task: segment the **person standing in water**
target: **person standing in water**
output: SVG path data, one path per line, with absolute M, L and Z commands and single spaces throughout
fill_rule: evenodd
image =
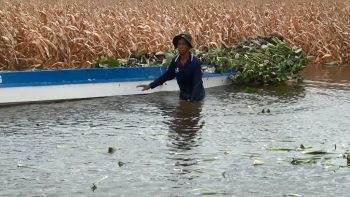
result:
M 202 62 L 191 54 L 190 49 L 193 48 L 192 39 L 191 35 L 187 33 L 182 33 L 173 37 L 173 44 L 176 49 L 178 49 L 178 55 L 172 60 L 170 65 L 166 72 L 161 76 L 148 85 L 139 85 L 136 87 L 141 87 L 143 91 L 155 88 L 169 80 L 176 78 L 178 84 L 180 89 L 180 94 L 179 96 L 181 100 L 194 101 L 200 101 L 204 99 L 205 95 L 205 91 L 203 86 L 201 66 Z

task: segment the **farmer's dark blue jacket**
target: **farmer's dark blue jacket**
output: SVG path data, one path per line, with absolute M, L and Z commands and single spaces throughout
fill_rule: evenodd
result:
M 203 86 L 201 66 L 202 62 L 191 54 L 190 58 L 185 65 L 181 65 L 179 55 L 173 59 L 167 71 L 161 76 L 150 84 L 150 86 L 152 89 L 160 85 L 169 80 L 176 78 L 180 89 L 180 99 L 184 100 L 197 101 L 204 99 L 205 95 L 205 91 Z

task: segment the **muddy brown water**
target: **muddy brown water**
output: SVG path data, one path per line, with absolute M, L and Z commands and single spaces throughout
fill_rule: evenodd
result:
M 310 69 L 304 71 L 306 82 L 299 85 L 287 85 L 262 88 L 258 94 L 245 94 L 244 87 L 230 86 L 208 89 L 205 101 L 201 103 L 180 102 L 176 92 L 134 96 L 125 96 L 65 102 L 22 105 L 0 108 L 0 196 L 193 196 L 202 195 L 225 196 L 283 196 L 289 194 L 296 194 L 304 196 L 349 196 L 350 168 L 346 167 L 346 160 L 340 155 L 350 148 L 350 70 Z M 268 147 L 296 149 L 301 144 L 324 150 L 330 153 L 326 155 L 308 155 L 295 150 L 285 151 L 270 151 Z M 291 164 L 294 158 L 308 159 L 318 157 L 315 162 L 297 165 Z M 112 154 L 107 153 L 109 146 L 118 149 Z M 262 165 L 253 166 L 254 160 L 263 161 Z M 95 191 L 90 190 L 94 182 L 97 187 Z

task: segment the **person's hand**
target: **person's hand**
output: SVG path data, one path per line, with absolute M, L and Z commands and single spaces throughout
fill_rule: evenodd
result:
M 137 88 L 141 87 L 143 92 L 144 91 L 151 89 L 150 88 L 150 86 L 148 85 L 138 85 L 136 86 Z

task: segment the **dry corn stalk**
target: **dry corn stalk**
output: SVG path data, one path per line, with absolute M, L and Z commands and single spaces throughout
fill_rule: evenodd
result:
M 207 48 L 220 47 L 222 43 L 229 44 L 234 44 L 252 36 L 261 35 L 267 35 L 273 32 L 278 32 L 297 45 L 301 46 L 307 54 L 315 56 L 314 64 L 330 61 L 337 61 L 341 64 L 350 64 L 350 0 L 337 0 L 333 1 L 323 0 L 309 0 L 283 1 L 269 0 L 265 1 L 251 0 L 242 1 L 236 0 L 211 1 L 207 0 L 164 1 L 156 0 L 143 1 L 135 0 L 122 0 L 118 1 L 108 0 L 95 1 L 89 0 L 63 0 L 59 1 L 47 0 L 30 0 L 23 2 L 15 0 L 0 1 L 0 69 L 27 69 L 36 68 L 55 69 L 88 67 L 94 60 L 103 55 L 119 58 L 127 57 L 134 51 L 141 48 L 145 48 L 150 52 L 164 51 L 172 48 L 171 41 L 172 37 L 179 32 L 186 31 L 192 34 L 198 48 Z

